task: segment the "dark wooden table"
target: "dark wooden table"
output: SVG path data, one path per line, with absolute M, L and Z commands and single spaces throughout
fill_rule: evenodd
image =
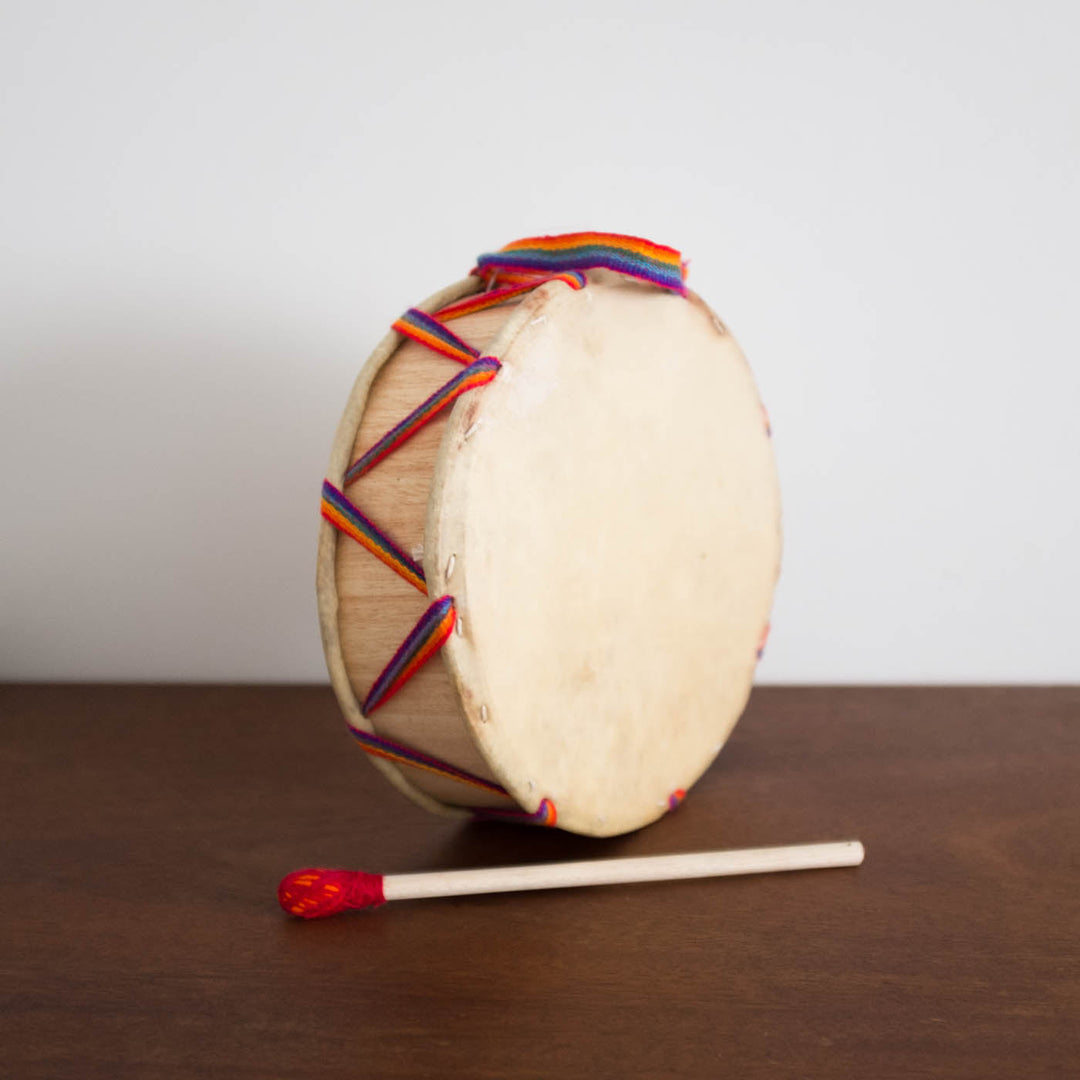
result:
M 0 1075 L 15 1077 L 440 1077 L 652 1077 L 1067 1078 L 1080 1073 L 1080 689 L 762 689 L 719 760 L 678 812 L 639 834 L 606 842 L 499 824 L 459 824 L 426 815 L 387 786 L 346 736 L 329 691 L 322 688 L 0 687 Z M 850 838 L 862 838 L 869 852 L 864 867 L 748 878 L 408 903 L 310 924 L 288 919 L 275 906 L 276 881 L 287 870 L 314 863 L 400 871 Z

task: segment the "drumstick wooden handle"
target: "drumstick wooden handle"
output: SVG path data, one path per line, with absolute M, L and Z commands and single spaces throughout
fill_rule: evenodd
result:
M 646 857 L 431 872 L 381 876 L 357 871 L 311 869 L 288 874 L 279 887 L 279 901 L 285 911 L 303 918 L 316 918 L 354 907 L 376 906 L 386 901 L 460 895 L 698 878 L 861 865 L 865 853 L 862 843 L 853 841 Z

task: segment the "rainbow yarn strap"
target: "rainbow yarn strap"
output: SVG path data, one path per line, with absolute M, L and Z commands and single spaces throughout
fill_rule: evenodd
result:
M 756 658 L 759 662 L 763 657 L 770 632 L 771 627 L 771 623 L 767 622 L 760 636 L 756 650 Z
M 476 271 L 482 274 L 493 270 L 499 272 L 520 270 L 554 272 L 603 268 L 615 271 L 685 295 L 685 266 L 679 252 L 672 248 L 635 237 L 599 232 L 583 232 L 554 236 L 534 237 L 515 241 L 496 252 L 479 256 Z
M 405 764 L 424 771 L 468 784 L 493 794 L 507 795 L 506 791 L 499 785 L 416 750 L 360 729 L 349 726 L 349 731 L 366 752 L 398 764 Z
M 409 308 L 393 325 L 394 330 L 445 356 L 467 365 L 479 357 L 479 353 L 451 331 L 436 318 L 415 308 Z
M 557 822 L 557 813 L 555 805 L 552 800 L 544 797 L 536 811 L 532 812 L 520 809 L 482 808 L 473 808 L 473 815 L 480 819 L 512 822 L 522 824 L 530 824 L 546 826 L 555 826 Z
M 360 478 L 463 394 L 489 382 L 494 378 L 501 366 L 500 362 L 492 357 L 483 357 L 467 367 L 428 398 L 410 414 L 382 437 L 357 460 L 345 473 L 346 484 Z
M 488 289 L 446 306 L 436 313 L 436 317 L 444 322 L 505 303 L 550 281 L 561 281 L 577 291 L 587 284 L 585 274 L 578 270 L 555 274 L 536 273 L 498 274 L 499 287 Z M 512 278 L 514 283 L 508 283 Z
M 366 716 L 388 700 L 434 655 L 453 631 L 456 615 L 452 596 L 443 596 L 431 604 L 375 681 L 364 702 L 361 711 Z
M 345 485 L 362 477 L 463 394 L 493 381 L 501 368 L 498 359 L 480 353 L 445 326 L 445 322 L 508 302 L 547 282 L 556 280 L 577 291 L 587 285 L 585 270 L 604 267 L 685 296 L 685 265 L 677 250 L 634 237 L 608 233 L 588 232 L 517 240 L 494 253 L 480 256 L 473 273 L 485 279 L 485 288 L 430 314 L 411 307 L 392 325 L 395 331 L 466 367 L 436 391 L 357 459 L 345 472 Z M 444 596 L 432 602 L 371 687 L 361 709 L 365 717 L 391 698 L 445 644 L 457 620 L 452 596 Z M 349 535 L 426 596 L 427 587 L 422 567 L 381 532 L 331 481 L 323 481 L 321 515 L 338 530 Z M 508 797 L 505 788 L 421 752 L 350 726 L 350 732 L 368 753 Z M 554 803 L 545 797 L 536 811 L 495 808 L 473 808 L 476 817 L 554 826 L 558 818 Z M 674 809 L 683 792 L 676 792 L 668 802 Z
M 426 581 L 422 567 L 376 527 L 349 499 L 328 480 L 324 480 L 322 489 L 321 510 L 322 516 L 336 528 L 354 539 L 421 592 L 427 594 Z

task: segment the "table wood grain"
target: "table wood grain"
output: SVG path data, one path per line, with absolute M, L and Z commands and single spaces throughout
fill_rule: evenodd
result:
M 659 1077 L 1063 1078 L 1080 1075 L 1080 688 L 761 688 L 721 757 L 677 812 L 636 835 L 603 841 L 503 824 L 463 824 L 428 816 L 384 784 L 346 734 L 329 690 L 317 687 L 13 686 L 0 687 L 0 1075 L 16 1077 L 373 1077 Z M 289 920 L 276 907 L 275 886 L 282 873 L 304 865 L 341 865 L 389 872 L 817 841 L 862 838 L 868 859 L 860 869 L 399 904 L 314 924 Z

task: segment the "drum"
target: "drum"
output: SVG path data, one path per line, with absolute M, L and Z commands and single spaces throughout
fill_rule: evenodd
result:
M 353 737 L 397 788 L 431 810 L 548 824 L 591 836 L 615 835 L 647 825 L 675 806 L 714 759 L 744 708 L 767 631 L 781 548 L 779 495 L 768 423 L 746 361 L 726 326 L 685 284 L 685 266 L 677 250 L 635 238 L 597 233 L 523 239 L 481 258 L 469 276 L 404 313 L 359 373 L 338 430 L 323 490 L 317 581 L 321 629 L 331 681 Z

